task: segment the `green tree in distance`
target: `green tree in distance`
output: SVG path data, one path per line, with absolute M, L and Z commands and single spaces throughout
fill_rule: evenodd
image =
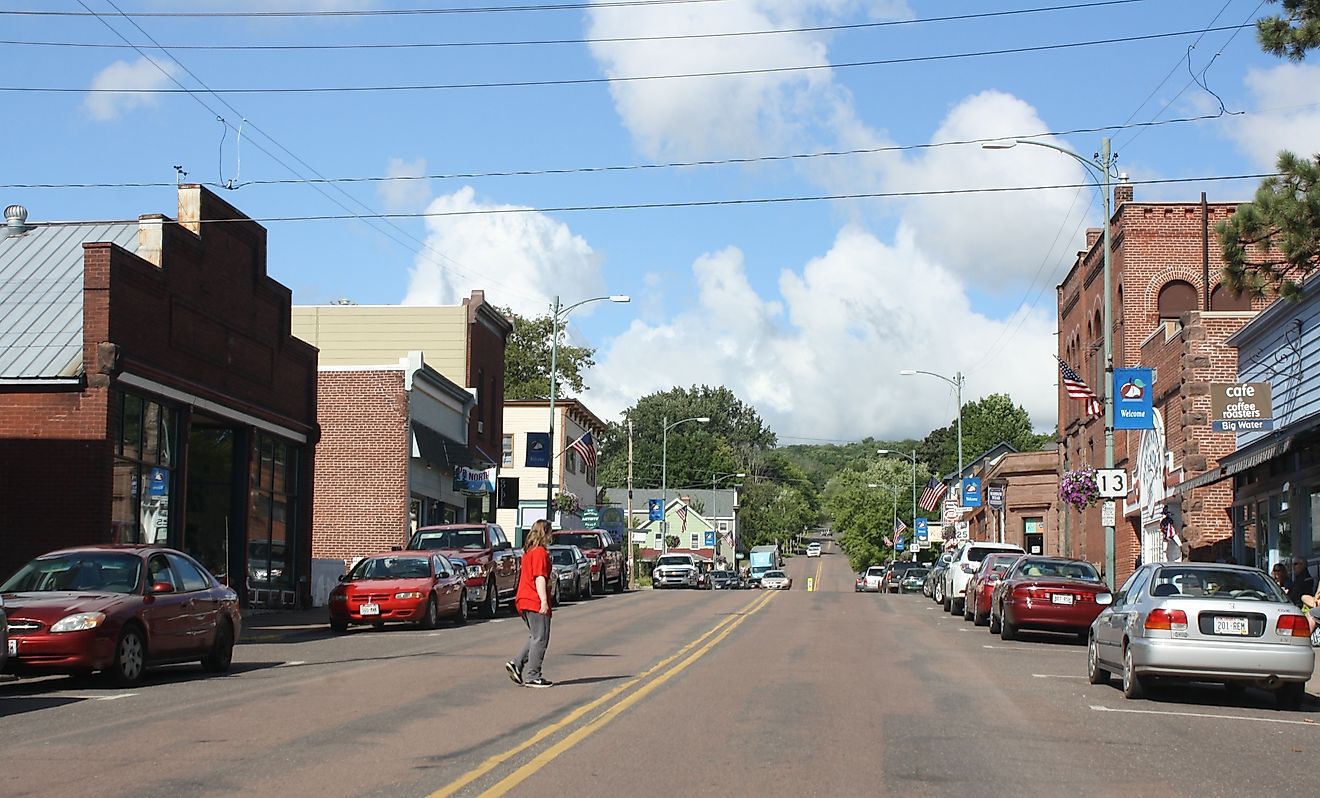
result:
M 1015 405 L 1007 394 L 992 394 L 977 401 L 964 404 L 962 417 L 964 463 L 970 462 L 999 443 L 1005 441 L 1019 451 L 1033 451 L 1049 444 L 1054 438 L 1054 434 L 1037 434 L 1033 432 L 1030 418 L 1023 406 Z M 933 466 L 939 475 L 951 473 L 957 469 L 957 429 L 955 420 L 950 425 L 932 431 L 917 447 L 918 457 Z
M 505 355 L 505 397 L 510 400 L 529 399 L 545 399 L 549 397 L 550 369 L 553 321 L 550 315 L 527 317 L 521 316 L 506 308 L 500 310 L 513 324 L 513 331 L 507 343 Z M 573 346 L 567 343 L 565 330 L 561 327 L 558 332 L 560 339 L 556 357 L 557 395 L 580 393 L 586 390 L 583 380 L 584 373 L 594 365 L 594 348 Z
M 1301 281 L 1320 264 L 1320 156 L 1303 157 L 1286 151 L 1280 153 L 1277 162 L 1278 175 L 1264 179 L 1251 203 L 1240 205 L 1233 216 L 1215 225 L 1224 258 L 1223 282 L 1232 291 L 1261 297 L 1272 289 L 1285 298 L 1298 299 Z M 1257 24 L 1258 41 L 1266 52 L 1295 61 L 1303 61 L 1308 52 L 1320 46 L 1320 3 L 1316 0 L 1280 0 L 1285 14 L 1261 19 Z

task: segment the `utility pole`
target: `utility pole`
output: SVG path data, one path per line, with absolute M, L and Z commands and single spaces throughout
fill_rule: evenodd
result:
M 635 585 L 637 576 L 635 572 L 635 548 L 632 538 L 633 496 L 633 423 L 631 418 L 628 422 L 628 450 L 627 473 L 627 491 L 625 532 L 627 539 L 628 562 L 627 568 Z

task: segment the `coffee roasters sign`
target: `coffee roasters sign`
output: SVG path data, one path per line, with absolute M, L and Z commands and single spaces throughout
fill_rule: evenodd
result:
M 1273 422 L 1270 384 L 1265 382 L 1211 384 L 1211 418 L 1213 431 L 1243 432 L 1273 429 Z

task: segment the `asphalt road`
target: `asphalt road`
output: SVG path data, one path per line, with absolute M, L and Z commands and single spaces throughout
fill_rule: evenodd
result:
M 1145 701 L 1125 701 L 1115 687 L 1089 686 L 1085 679 L 1085 647 L 1046 636 L 1007 644 L 917 596 L 855 594 L 846 560 L 828 547 L 825 558 L 790 560 L 791 592 L 644 591 L 603 597 L 557 610 L 545 675 L 560 684 L 546 691 L 516 688 L 501 668 L 522 642 L 523 624 L 512 615 L 455 629 L 363 631 L 340 637 L 316 631 L 238 647 L 234 673 L 217 679 L 188 666 L 160 670 L 138 689 L 121 691 L 63 678 L 0 683 L 0 796 L 265 796 L 573 795 L 578 796 L 768 795 L 1221 796 L 1290 794 L 1309 790 L 1320 741 L 1315 704 L 1299 712 L 1276 712 L 1270 695 L 1252 690 L 1236 699 L 1211 686 L 1165 689 Z M 806 577 L 818 578 L 817 591 L 806 592 Z

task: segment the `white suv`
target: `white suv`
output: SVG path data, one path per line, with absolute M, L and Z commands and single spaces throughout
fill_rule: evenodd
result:
M 822 545 L 818 542 L 813 542 L 808 545 L 806 553 L 808 557 L 820 557 L 822 553 Z
M 672 587 L 698 588 L 702 586 L 701 573 L 694 556 L 689 554 L 667 554 L 660 557 L 652 574 L 653 588 L 658 589 Z
M 987 554 L 999 552 L 1026 553 L 1018 545 L 976 541 L 962 542 L 955 550 L 952 559 L 943 576 L 943 606 L 946 611 L 955 614 L 963 614 L 966 587 L 972 576 L 978 569 L 981 562 Z

